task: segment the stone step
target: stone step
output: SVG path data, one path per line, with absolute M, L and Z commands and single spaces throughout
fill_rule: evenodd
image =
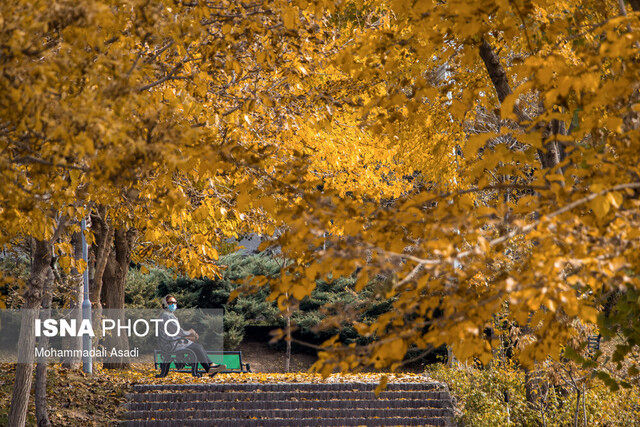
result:
M 133 386 L 133 391 L 138 392 L 195 391 L 245 391 L 249 392 L 280 391 L 371 391 L 376 389 L 378 383 L 235 383 L 216 384 L 138 384 Z M 388 384 L 386 390 L 391 391 L 423 391 L 444 390 L 447 388 L 442 384 L 434 382 L 428 383 L 394 383 Z
M 122 425 L 129 426 L 277 426 L 336 425 L 425 425 L 454 426 L 452 400 L 448 388 L 443 384 L 432 382 L 428 383 L 392 383 L 376 397 L 375 393 L 376 383 L 256 383 L 164 384 L 160 385 L 142 384 L 135 385 L 132 393 L 127 395 L 127 411 L 124 415 L 125 420 Z
M 196 401 L 245 401 L 249 400 L 262 401 L 278 401 L 295 399 L 300 400 L 342 400 L 346 399 L 355 400 L 394 399 L 435 400 L 445 399 L 450 400 L 449 392 L 445 390 L 441 391 L 383 391 L 376 397 L 374 391 L 358 391 L 350 392 L 345 390 L 339 391 L 259 391 L 250 392 L 246 391 L 227 391 L 193 392 L 186 390 L 182 392 L 146 393 L 131 393 L 126 396 L 129 402 L 173 402 Z
M 413 408 L 452 408 L 451 400 L 439 399 L 405 399 L 401 400 L 383 399 L 356 400 L 343 399 L 339 400 L 256 400 L 234 401 L 176 401 L 154 402 L 129 402 L 126 407 L 130 411 L 152 411 L 175 410 L 226 410 L 230 409 L 241 410 L 291 409 L 336 409 L 359 408 L 400 408 L 404 409 Z
M 124 427 L 227 427 L 250 426 L 264 426 L 268 427 L 285 426 L 294 426 L 298 427 L 307 426 L 388 426 L 409 425 L 432 426 L 442 426 L 451 427 L 455 425 L 451 418 L 413 418 L 391 417 L 383 417 L 379 418 L 337 418 L 327 419 L 305 418 L 277 419 L 262 420 L 242 419 L 194 419 L 182 421 L 161 420 L 135 421 L 126 421 L 119 424 Z
M 347 409 L 277 409 L 255 410 L 236 410 L 232 409 L 220 410 L 173 410 L 151 411 L 129 411 L 125 413 L 125 420 L 180 420 L 199 419 L 218 420 L 232 419 L 241 420 L 256 419 L 260 420 L 275 419 L 314 418 L 319 421 L 334 418 L 371 418 L 375 417 L 394 418 L 440 418 L 453 416 L 453 409 L 443 408 L 395 408 L 391 409 L 377 408 L 351 408 Z

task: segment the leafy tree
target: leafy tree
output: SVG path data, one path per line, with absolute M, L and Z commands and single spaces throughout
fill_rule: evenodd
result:
M 88 267 L 75 258 L 69 239 L 79 232 L 78 220 L 92 213 L 100 233 L 88 235 L 94 247 L 93 301 L 115 309 L 124 305 L 124 280 L 138 240 L 141 255 L 160 257 L 168 264 L 192 275 L 215 275 L 215 242 L 239 223 L 217 190 L 235 186 L 234 174 L 258 163 L 268 147 L 253 144 L 247 138 L 263 137 L 284 126 L 287 118 L 303 110 L 306 96 L 300 96 L 298 78 L 303 74 L 306 51 L 315 46 L 322 50 L 319 37 L 301 39 L 293 26 L 295 19 L 291 13 L 281 13 L 277 3 L 257 4 L 153 1 L 121 0 L 57 1 L 7 2 L 0 5 L 0 136 L 3 185 L 0 200 L 3 247 L 19 238 L 36 239 L 37 254 L 32 265 L 23 308 L 36 308 L 46 287 L 52 252 L 57 250 L 64 269 Z M 29 355 L 17 370 L 9 422 L 13 425 L 24 425 L 33 360 Z M 300 30 L 311 35 L 310 26 Z
M 447 174 L 427 157 L 420 171 L 423 182 L 385 204 L 371 199 L 356 184 L 336 182 L 328 186 L 320 176 L 286 183 L 273 192 L 273 200 L 294 202 L 265 204 L 265 208 L 289 227 L 280 240 L 285 254 L 295 261 L 271 290 L 280 307 L 294 306 L 316 289 L 316 279 L 328 270 L 340 275 L 362 267 L 360 290 L 371 276 L 385 271 L 392 279 L 386 296 L 394 298 L 393 308 L 371 325 L 354 324 L 360 334 L 380 338 L 363 347 L 353 347 L 332 338 L 318 365 L 326 375 L 338 366 L 347 369 L 356 365 L 397 366 L 409 348 L 450 345 L 458 359 L 478 358 L 486 363 L 494 354 L 482 331 L 507 300 L 510 320 L 531 328 L 530 341 L 516 356 L 526 367 L 549 357 L 558 360 L 577 332 L 568 326 L 575 321 L 606 326 L 610 296 L 639 286 L 635 270 L 638 251 L 637 226 L 638 192 L 637 131 L 638 13 L 628 13 L 623 2 L 597 4 L 570 1 L 561 11 L 551 2 L 450 2 L 364 2 L 333 4 L 327 7 L 332 16 L 361 16 L 340 26 L 340 35 L 351 40 L 336 57 L 336 69 L 361 83 L 361 90 L 336 109 L 335 119 L 352 114 L 359 126 L 375 134 L 388 137 L 390 145 L 411 143 L 419 149 L 448 159 L 458 172 Z M 618 356 L 635 366 L 630 354 L 638 351 L 635 334 L 628 328 Z M 287 164 L 287 169 L 306 170 L 307 162 Z M 412 158 L 403 158 L 401 150 L 395 161 L 412 162 Z M 326 246 L 325 252 L 308 250 Z M 331 111 L 324 118 L 333 121 Z
M 278 280 L 269 281 L 267 300 L 286 313 L 294 312 L 328 274 L 344 278 L 359 270 L 353 292 L 364 290 L 372 277 L 382 277 L 379 294 L 393 305 L 372 323 L 362 322 L 362 310 L 332 311 L 322 322 L 330 327 L 347 323 L 370 341 L 353 347 L 350 337 L 333 336 L 320 354 L 320 369 L 397 366 L 410 348 L 450 345 L 458 358 L 490 361 L 493 351 L 482 330 L 508 301 L 510 322 L 530 328 L 530 341 L 516 356 L 526 367 L 549 357 L 557 360 L 576 336 L 575 322 L 600 325 L 604 336 L 623 334 L 615 358 L 630 362 L 629 374 L 637 379 L 638 367 L 631 355 L 639 349 L 633 302 L 638 283 L 638 132 L 639 2 L 568 1 L 561 7 L 550 1 L 356 1 L 181 2 L 122 0 L 8 2 L 0 4 L 0 159 L 3 187 L 0 193 L 0 244 L 8 249 L 26 239 L 34 250 L 24 294 L 24 308 L 37 308 L 52 280 L 53 253 L 64 271 L 87 268 L 76 258 L 72 238 L 79 233 L 78 219 L 91 215 L 96 227 L 87 237 L 94 248 L 92 298 L 114 308 L 124 305 L 124 280 L 130 261 L 160 261 L 195 278 L 220 275 L 216 243 L 239 230 L 254 227 L 271 234 L 277 229 L 286 260 Z M 9 424 L 24 425 L 33 362 L 18 366 Z

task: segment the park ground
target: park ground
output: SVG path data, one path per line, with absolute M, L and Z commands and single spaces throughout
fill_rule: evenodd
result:
M 221 381 L 250 382 L 305 381 L 309 376 L 303 372 L 309 369 L 315 360 L 313 355 L 306 353 L 293 353 L 291 360 L 291 374 L 282 374 L 286 358 L 284 352 L 276 350 L 266 343 L 260 342 L 243 342 L 239 348 L 243 355 L 243 362 L 249 362 L 253 373 L 247 374 L 226 374 L 217 378 L 193 378 L 191 375 L 171 372 L 167 378 L 156 379 L 153 365 L 139 364 L 132 365 L 130 370 L 124 371 L 106 370 L 96 363 L 93 375 L 85 375 L 82 371 L 65 369 L 58 365 L 50 365 L 48 376 L 48 403 L 50 419 L 54 426 L 93 426 L 116 425 L 123 408 L 126 394 L 134 383 L 173 383 Z M 6 425 L 13 384 L 13 364 L 0 364 L 0 426 Z M 29 406 L 28 425 L 36 425 L 33 397 Z
M 478 369 L 465 366 L 449 368 L 439 364 L 430 365 L 424 369 L 388 374 L 383 373 L 335 374 L 324 380 L 321 376 L 306 372 L 316 358 L 308 353 L 292 353 L 291 373 L 283 373 L 285 353 L 261 342 L 245 342 L 240 345 L 244 361 L 249 362 L 253 372 L 244 374 L 223 374 L 212 377 L 194 378 L 188 374 L 170 373 L 168 377 L 159 380 L 154 377 L 156 373 L 151 365 L 132 365 L 129 371 L 104 370 L 100 365 L 95 366 L 93 375 L 85 375 L 82 371 L 65 369 L 57 365 L 50 366 L 48 378 L 48 404 L 50 419 L 54 426 L 115 426 L 124 409 L 125 395 L 134 384 L 144 383 L 243 382 L 272 383 L 277 382 L 379 382 L 384 375 L 391 382 L 441 381 L 449 386 L 456 406 L 456 417 L 461 425 L 538 425 L 539 409 L 526 404 L 524 389 L 524 377 L 520 371 L 507 368 Z M 588 425 L 619 426 L 624 425 L 640 425 L 640 391 L 636 388 L 614 392 L 595 379 L 587 390 L 586 404 L 579 416 L 586 416 Z M 575 399 L 569 394 L 564 399 L 550 398 L 545 403 L 547 425 L 570 425 L 574 415 Z M 0 364 L 0 425 L 6 425 L 13 381 L 13 364 Z M 35 425 L 33 397 L 30 402 L 27 425 Z M 509 405 L 504 402 L 504 391 L 510 394 Z

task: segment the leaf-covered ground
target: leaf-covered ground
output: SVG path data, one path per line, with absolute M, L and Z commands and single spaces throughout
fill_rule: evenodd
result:
M 96 366 L 93 376 L 86 376 L 81 371 L 64 369 L 57 365 L 50 367 L 48 379 L 48 407 L 52 424 L 59 426 L 96 426 L 115 425 L 124 410 L 125 395 L 134 384 L 250 382 L 266 383 L 289 382 L 379 382 L 384 375 L 391 382 L 407 382 L 438 381 L 448 384 L 456 404 L 456 418 L 465 425 L 505 425 L 508 419 L 517 425 L 534 425 L 540 416 L 539 409 L 528 407 L 525 401 L 523 373 L 511 369 L 493 368 L 482 370 L 471 368 L 447 368 L 441 365 L 431 366 L 424 374 L 406 373 L 392 374 L 370 373 L 333 375 L 324 380 L 321 376 L 302 372 L 282 373 L 221 374 L 211 377 L 194 378 L 188 374 L 171 372 L 167 378 L 157 379 L 152 365 L 133 365 L 129 371 L 109 371 Z M 612 392 L 598 380 L 588 387 L 585 412 L 589 425 L 640 425 L 640 391 L 636 388 Z M 569 393 L 563 398 L 554 398 L 549 401 L 546 410 L 546 418 L 550 425 L 572 424 L 576 397 Z M 0 363 L 0 425 L 6 425 L 13 381 L 13 365 Z M 33 397 L 30 402 L 28 425 L 35 425 Z M 508 413 L 503 397 L 504 390 L 509 390 L 511 397 Z
M 55 425 L 71 425 L 75 426 L 86 425 L 114 425 L 122 408 L 125 398 L 125 394 L 133 383 L 150 374 L 150 370 L 138 369 L 127 372 L 116 373 L 107 371 L 97 366 L 94 375 L 89 376 L 78 370 L 68 370 L 57 365 L 49 367 L 48 382 L 48 405 L 51 422 Z M 1 364 L 0 369 L 0 425 L 6 425 L 9 407 L 14 380 L 14 364 Z M 29 404 L 27 425 L 35 425 L 35 408 L 32 394 Z
M 248 382 L 252 383 L 303 382 L 378 382 L 386 374 L 376 373 L 350 374 L 333 375 L 323 380 L 320 375 L 300 372 L 292 373 L 265 373 L 219 374 L 214 377 L 204 376 L 200 378 L 195 378 L 188 374 L 171 372 L 167 377 L 160 379 L 155 378 L 156 372 L 151 365 L 132 365 L 131 370 L 123 371 L 106 370 L 97 365 L 92 376 L 86 375 L 80 371 L 63 369 L 58 365 L 50 366 L 48 378 L 48 405 L 51 422 L 55 425 L 73 426 L 102 425 L 115 425 L 124 408 L 125 395 L 133 384 L 146 383 L 156 384 L 177 383 L 197 383 Z M 6 425 L 13 383 L 13 364 L 0 364 L 0 425 Z M 388 374 L 388 382 L 411 382 L 430 381 L 429 376 L 418 374 Z M 35 425 L 33 395 L 29 407 L 28 425 Z

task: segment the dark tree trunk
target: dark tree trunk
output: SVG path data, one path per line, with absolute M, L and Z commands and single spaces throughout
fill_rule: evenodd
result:
M 103 283 L 101 291 L 101 295 L 102 305 L 104 309 L 123 309 L 126 278 L 131 257 L 131 249 L 136 231 L 132 229 L 128 230 L 118 228 L 114 230 L 113 244 L 113 248 L 107 260 L 103 275 Z M 125 350 L 129 349 L 127 336 L 112 336 L 106 341 L 110 344 L 106 347 L 115 347 Z M 127 369 L 130 365 L 122 360 L 104 363 L 104 367 L 108 369 Z
M 629 0 L 629 3 L 634 11 L 636 12 L 640 11 L 640 0 Z
M 483 39 L 479 49 L 480 56 L 485 64 L 487 71 L 496 91 L 500 103 L 504 102 L 505 98 L 512 93 L 511 90 L 506 73 L 493 49 L 486 40 Z
M 34 326 L 42 300 L 43 292 L 46 283 L 53 281 L 53 272 L 50 265 L 52 257 L 52 242 L 35 240 L 30 274 L 25 292 L 23 309 L 27 309 L 23 315 L 21 322 L 21 326 L 18 344 L 18 355 L 20 362 L 16 364 L 14 386 L 7 424 L 13 427 L 21 427 L 25 425 L 30 391 L 32 383 L 32 376 L 35 356 L 34 352 L 35 340 Z
M 103 283 L 101 291 L 102 303 L 103 307 L 109 309 L 119 309 L 124 307 L 124 291 L 125 281 L 131 258 L 131 249 L 135 232 L 132 230 L 126 230 L 119 228 L 115 230 L 113 240 L 113 247 L 106 261 L 102 279 Z
M 512 92 L 509 83 L 508 77 L 497 55 L 489 43 L 483 38 L 479 48 L 479 53 L 484 63 L 500 102 L 501 104 Z M 564 123 L 557 120 L 552 120 L 546 127 L 544 140 L 553 139 L 553 140 L 545 144 L 545 150 L 538 150 L 541 164 L 543 168 L 549 168 L 554 166 L 561 162 L 564 158 L 564 150 L 562 144 L 554 140 L 553 135 L 565 134 L 565 127 Z M 514 112 L 520 121 L 532 121 L 518 105 L 514 106 Z

